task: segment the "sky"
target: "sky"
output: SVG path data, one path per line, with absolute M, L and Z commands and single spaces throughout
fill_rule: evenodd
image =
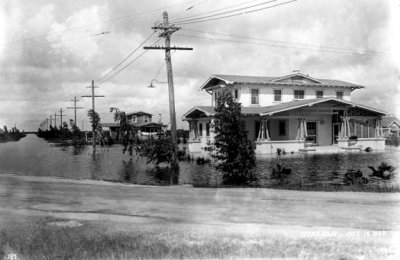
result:
M 116 107 L 125 112 L 145 111 L 153 114 L 153 121 L 169 122 L 168 89 L 165 63 L 163 50 L 151 50 L 144 53 L 142 46 L 163 45 L 164 41 L 150 28 L 162 20 L 162 12 L 167 11 L 171 22 L 182 28 L 171 36 L 172 46 L 192 47 L 193 51 L 175 51 L 172 55 L 176 107 L 178 128 L 188 128 L 187 122 L 181 120 L 183 114 L 196 105 L 211 105 L 210 95 L 200 90 L 200 86 L 213 74 L 230 74 L 260 76 L 282 76 L 290 74 L 296 69 L 315 78 L 337 79 L 363 85 L 365 89 L 353 91 L 352 100 L 400 116 L 400 33 L 400 0 L 334 0 L 330 1 L 312 0 L 299 0 L 284 4 L 287 0 L 264 1 L 260 0 L 186 0 L 150 1 L 128 0 L 84 0 L 78 1 L 56 0 L 5 0 L 0 2 L 0 125 L 15 126 L 21 130 L 36 131 L 42 122 L 62 109 L 64 115 L 63 122 L 73 118 L 72 100 L 75 96 L 80 100 L 77 105 L 85 108 L 77 111 L 77 125 L 85 130 L 89 130 L 87 110 L 91 108 L 91 99 L 81 95 L 91 95 L 89 86 L 94 79 L 96 95 L 105 95 L 96 99 L 96 109 L 103 123 L 114 122 L 108 108 Z M 156 79 L 154 88 L 147 88 L 152 79 Z M 210 21 L 192 19 L 206 16 Z M 222 19 L 214 19 L 222 16 L 230 16 Z M 125 62 L 115 67 L 126 58 Z

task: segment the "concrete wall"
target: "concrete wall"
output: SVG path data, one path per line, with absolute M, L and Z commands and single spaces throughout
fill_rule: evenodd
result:
M 285 141 L 281 140 L 283 141 L 255 141 L 256 147 L 255 153 L 260 155 L 267 154 L 275 154 L 278 148 L 283 150 L 289 153 L 294 152 L 299 152 L 299 149 L 301 149 L 305 147 L 304 145 L 304 141 L 297 140 L 293 140 Z
M 342 148 L 353 147 L 358 147 L 362 149 L 364 149 L 368 147 L 372 148 L 374 150 L 384 150 L 385 148 L 385 142 L 386 138 L 359 138 L 355 141 L 343 140 L 338 139 L 338 147 Z

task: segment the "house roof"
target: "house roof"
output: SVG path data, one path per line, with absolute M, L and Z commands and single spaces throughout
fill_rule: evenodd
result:
M 359 108 L 376 113 L 380 115 L 387 115 L 387 113 L 383 111 L 363 105 L 352 102 L 339 99 L 335 98 L 319 98 L 317 99 L 311 99 L 299 100 L 288 102 L 283 103 L 271 106 L 259 107 L 242 107 L 242 114 L 249 115 L 270 116 L 274 114 L 291 110 L 304 107 L 311 106 L 322 103 L 329 102 L 336 102 L 341 104 L 345 104 L 350 106 Z M 195 114 L 201 113 L 205 116 L 209 117 L 215 115 L 214 106 L 196 106 L 191 109 L 186 113 L 183 116 L 184 119 L 191 118 L 190 115 L 195 116 Z
M 127 116 L 136 115 L 140 116 L 141 115 L 148 115 L 152 116 L 152 114 L 142 111 L 134 111 L 136 112 L 128 113 Z
M 326 79 L 317 79 L 301 73 L 297 73 L 279 77 L 274 77 L 252 76 L 231 75 L 227 75 L 219 74 L 211 75 L 209 79 L 201 86 L 201 89 L 208 89 L 214 86 L 219 84 L 220 81 L 222 81 L 226 84 L 257 84 L 264 85 L 297 86 L 303 86 L 326 87 L 340 87 L 354 89 L 364 88 L 364 86 L 343 81 L 338 80 Z
M 382 127 L 387 128 L 387 127 L 391 127 L 392 124 L 397 124 L 400 128 L 400 120 L 394 116 L 384 116 L 383 118 L 382 116 L 382 120 L 381 123 Z

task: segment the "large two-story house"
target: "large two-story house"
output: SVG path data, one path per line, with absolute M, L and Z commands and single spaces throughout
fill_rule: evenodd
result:
M 188 149 L 193 156 L 204 156 L 208 155 L 207 148 L 214 141 L 213 118 L 215 105 L 222 91 L 230 91 L 235 99 L 242 105 L 242 113 L 245 117 L 245 121 L 249 139 L 255 148 L 256 154 L 266 154 L 275 153 L 278 148 L 291 152 L 308 151 L 323 146 L 330 146 L 345 149 L 363 149 L 369 147 L 373 149 L 385 149 L 385 139 L 382 132 L 381 119 L 387 113 L 378 109 L 355 103 L 351 101 L 351 93 L 355 90 L 364 88 L 363 86 L 338 80 L 314 78 L 294 70 L 292 74 L 281 77 L 240 76 L 236 75 L 213 75 L 201 86 L 201 90 L 205 91 L 211 95 L 211 106 L 195 106 L 182 116 L 189 124 L 190 137 Z

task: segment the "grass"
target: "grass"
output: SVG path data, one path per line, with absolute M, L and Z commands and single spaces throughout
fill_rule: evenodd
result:
M 292 257 L 310 259 L 359 259 L 363 257 L 367 259 L 385 259 L 392 255 L 390 249 L 374 242 L 360 242 L 332 237 L 322 238 L 296 238 L 279 235 L 267 235 L 226 234 L 201 232 L 193 230 L 178 229 L 174 231 L 151 232 L 147 231 L 111 231 L 106 227 L 87 222 L 81 226 L 62 226 L 48 225 L 55 221 L 66 221 L 61 219 L 45 218 L 37 221 L 23 224 L 8 225 L 0 231 L 0 260 L 10 253 L 16 253 L 19 259 L 130 259 L 193 258 L 285 258 Z

